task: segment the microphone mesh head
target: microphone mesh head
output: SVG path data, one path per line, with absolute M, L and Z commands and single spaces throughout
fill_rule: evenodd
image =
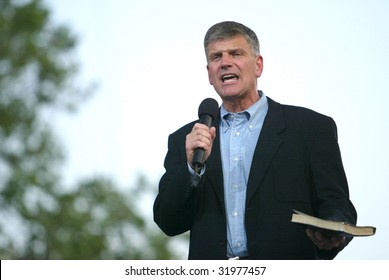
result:
M 217 116 L 219 111 L 219 106 L 216 100 L 212 98 L 205 98 L 201 103 L 199 107 L 198 114 L 198 115 L 200 119 L 202 115 L 210 115 L 214 120 Z

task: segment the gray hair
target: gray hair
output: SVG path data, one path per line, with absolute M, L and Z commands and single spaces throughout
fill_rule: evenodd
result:
M 211 42 L 218 41 L 233 37 L 239 35 L 243 35 L 252 48 L 253 54 L 260 55 L 260 48 L 259 41 L 255 33 L 249 28 L 242 24 L 236 22 L 230 21 L 225 21 L 216 24 L 209 28 L 205 36 L 204 41 L 204 47 L 206 55 L 207 57 L 208 53 L 208 47 Z

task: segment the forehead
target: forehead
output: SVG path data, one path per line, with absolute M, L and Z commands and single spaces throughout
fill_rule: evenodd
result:
M 208 46 L 208 51 L 209 55 L 211 53 L 220 52 L 238 49 L 249 50 L 250 46 L 246 39 L 243 35 L 238 35 L 231 37 L 220 40 L 210 42 Z

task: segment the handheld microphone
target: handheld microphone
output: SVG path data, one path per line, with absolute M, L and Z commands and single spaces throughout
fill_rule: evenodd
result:
M 201 103 L 199 107 L 198 113 L 199 119 L 201 123 L 206 125 L 210 128 L 212 125 L 213 120 L 217 117 L 219 109 L 219 106 L 216 100 L 212 98 L 205 98 Z M 195 172 L 199 174 L 204 164 L 205 149 L 201 148 L 196 148 L 194 152 L 193 160 L 192 161 L 192 165 L 194 168 Z

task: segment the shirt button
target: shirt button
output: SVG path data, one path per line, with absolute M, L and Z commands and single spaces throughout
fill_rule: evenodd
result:
M 234 184 L 233 187 L 234 189 L 238 189 L 239 187 L 239 185 L 238 184 Z
M 236 132 L 235 135 L 238 136 L 240 135 L 240 132 Z
M 236 216 L 234 217 L 238 216 L 238 212 L 233 212 L 233 216 Z

